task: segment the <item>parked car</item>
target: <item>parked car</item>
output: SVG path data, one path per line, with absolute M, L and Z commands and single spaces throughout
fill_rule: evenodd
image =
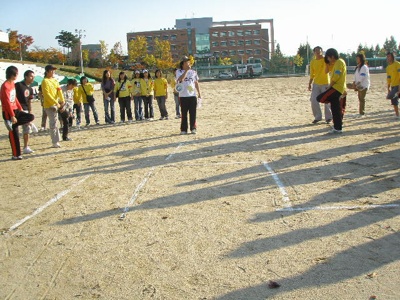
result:
M 222 72 L 218 74 L 218 78 L 223 79 L 229 79 L 233 78 L 233 75 L 229 73 L 223 72 Z

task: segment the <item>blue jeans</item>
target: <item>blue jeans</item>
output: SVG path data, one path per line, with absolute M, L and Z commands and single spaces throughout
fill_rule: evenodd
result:
M 146 119 L 150 118 L 154 118 L 153 101 L 153 95 L 148 95 L 150 96 L 142 96 L 143 101 L 144 105 L 144 115 Z
M 115 121 L 115 103 L 113 99 L 108 100 L 103 98 L 104 104 L 105 122 L 108 123 L 114 123 Z
M 156 98 L 159 108 L 161 116 L 162 117 L 168 117 L 168 113 L 166 107 L 166 97 L 164 96 L 157 96 Z
M 143 104 L 142 97 L 140 96 L 134 96 L 134 100 L 135 118 L 137 120 L 143 120 L 144 116 L 143 115 Z
M 94 102 L 91 103 L 83 103 L 84 107 L 84 111 L 85 117 L 86 125 L 89 125 L 90 124 L 90 120 L 89 113 L 90 112 L 89 107 L 92 110 L 95 121 L 97 124 L 99 121 L 97 111 Z
M 179 95 L 178 93 L 174 93 L 175 106 L 176 112 L 176 116 L 180 116 L 180 106 Z

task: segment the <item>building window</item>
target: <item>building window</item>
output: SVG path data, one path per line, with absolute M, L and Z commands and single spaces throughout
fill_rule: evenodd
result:
M 252 45 L 252 41 L 250 40 L 246 40 L 245 43 L 247 45 Z
M 228 52 L 226 51 L 222 51 L 221 55 L 224 57 L 228 56 Z
M 229 45 L 232 46 L 236 46 L 236 41 L 235 40 L 231 40 L 230 42 L 229 40 Z
M 149 51 L 153 51 L 153 46 L 148 46 L 147 49 Z
M 238 50 L 237 54 L 238 52 L 238 55 L 244 55 L 244 50 Z
M 253 35 L 260 35 L 260 30 L 254 30 L 253 33 Z
M 250 30 L 246 30 L 245 33 L 246 36 L 248 36 L 252 35 L 252 31 Z
M 212 32 L 212 37 L 218 37 L 218 33 L 219 32 L 216 31 Z
M 222 46 L 227 46 L 227 42 L 225 41 L 221 41 L 220 44 Z
M 177 48 L 177 46 L 173 44 L 170 45 L 171 50 L 176 50 Z
M 163 40 L 169 40 L 169 36 L 168 35 L 164 35 L 163 38 Z
M 237 30 L 236 34 L 237 32 L 237 36 L 243 36 L 243 31 L 241 30 Z
M 239 45 L 237 46 L 243 46 L 244 45 L 244 41 L 243 40 L 239 40 L 237 44 Z
M 231 37 L 235 36 L 235 32 L 233 31 L 228 31 L 228 36 Z
M 261 54 L 261 50 L 260 49 L 256 49 L 255 51 L 255 55 L 256 54 L 260 55 Z
M 136 40 L 136 37 L 133 37 L 128 40 L 130 41 L 132 41 Z
M 171 41 L 175 41 L 177 39 L 177 35 L 176 34 L 172 34 L 174 35 L 171 35 Z
M 227 32 L 220 32 L 220 37 L 226 37 L 227 36 Z
M 147 42 L 151 42 L 153 39 L 153 37 L 151 36 L 147 36 L 146 38 Z
M 253 54 L 253 50 L 249 49 L 247 49 L 246 52 L 247 55 L 252 55 Z
M 261 41 L 257 39 L 258 40 L 254 40 L 254 45 L 260 45 L 261 43 Z
M 186 26 L 190 27 L 191 26 L 191 22 L 187 22 L 186 25 Z
M 219 45 L 219 43 L 217 42 L 212 42 L 212 46 L 214 47 L 218 47 Z
M 229 52 L 230 56 L 232 56 L 236 55 L 236 51 L 234 50 L 230 50 Z

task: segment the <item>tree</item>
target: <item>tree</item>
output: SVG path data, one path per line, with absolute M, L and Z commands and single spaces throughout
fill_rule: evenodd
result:
M 110 52 L 109 56 L 109 60 L 113 66 L 118 67 L 122 62 L 122 54 L 123 56 L 122 46 L 120 42 L 118 42 L 114 44 L 113 48 Z
M 140 63 L 143 61 L 147 54 L 147 41 L 145 37 L 143 36 L 138 36 L 130 41 L 129 40 L 128 48 L 128 52 L 129 62 L 132 63 Z
M 69 57 L 70 49 L 73 47 L 77 44 L 79 43 L 79 38 L 71 32 L 65 31 L 62 30 L 59 34 L 59 35 L 54 38 L 58 40 L 58 43 L 61 47 L 66 48 L 67 48 L 67 53 Z
M 88 66 L 90 60 L 89 55 L 89 51 L 88 49 L 84 49 L 83 51 L 82 49 L 82 56 L 83 64 L 86 66 Z
M 396 51 L 398 49 L 396 39 L 395 41 L 394 36 L 391 36 L 389 41 L 386 37 L 386 39 L 385 42 L 383 46 L 383 48 L 384 48 L 386 52 L 387 52 L 391 51 L 389 52 Z
M 108 46 L 105 42 L 106 41 L 101 40 L 99 41 L 100 43 L 100 52 L 101 66 L 104 66 L 104 64 L 106 61 L 107 60 Z
M 154 51 L 154 56 L 156 59 L 156 65 L 158 69 L 164 70 L 168 69 L 173 68 L 173 63 L 171 51 L 171 47 L 169 41 L 161 41 L 157 38 L 156 37 Z
M 0 54 L 3 58 L 12 59 L 18 59 L 18 58 L 22 59 L 22 57 L 23 53 L 26 53 L 27 49 L 33 42 L 33 38 L 30 36 L 26 35 L 18 34 L 18 31 L 9 29 L 7 29 L 7 33 L 9 34 L 9 43 L 0 42 Z

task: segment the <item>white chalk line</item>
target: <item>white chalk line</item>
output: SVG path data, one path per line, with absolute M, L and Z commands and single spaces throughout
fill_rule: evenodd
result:
M 273 178 L 279 189 L 282 195 L 283 205 L 284 206 L 286 210 L 291 210 L 292 206 L 291 201 L 286 191 L 285 187 L 281 181 L 278 176 L 269 165 L 267 162 L 262 162 L 262 163 L 269 173 Z
M 151 169 L 146 175 L 136 188 L 132 196 L 125 207 L 124 208 L 122 214 L 118 217 L 119 220 L 123 220 L 126 216 L 127 212 L 128 212 L 130 207 L 132 207 L 138 197 L 138 196 L 140 192 L 147 182 L 152 174 L 156 171 L 156 167 L 152 167 Z M 165 160 L 167 161 L 169 160 L 176 154 L 180 147 L 182 147 L 185 143 L 183 142 L 178 145 L 171 154 L 168 155 Z
M 281 212 L 290 211 L 290 212 L 294 211 L 298 211 L 325 210 L 351 210 L 364 209 L 385 208 L 395 208 L 400 207 L 400 205 L 396 204 L 383 204 L 381 205 L 363 205 L 343 206 L 324 206 L 304 207 L 300 207 L 292 208 L 294 207 L 276 209 L 277 212 Z
M 32 214 L 27 216 L 16 223 L 12 226 L 10 227 L 8 231 L 12 231 L 14 230 L 23 224 L 27 221 L 40 213 L 48 207 L 56 202 L 69 193 L 73 188 L 82 183 L 92 175 L 88 175 L 84 177 L 79 181 L 71 186 L 70 188 L 59 193 L 42 206 L 36 209 Z

